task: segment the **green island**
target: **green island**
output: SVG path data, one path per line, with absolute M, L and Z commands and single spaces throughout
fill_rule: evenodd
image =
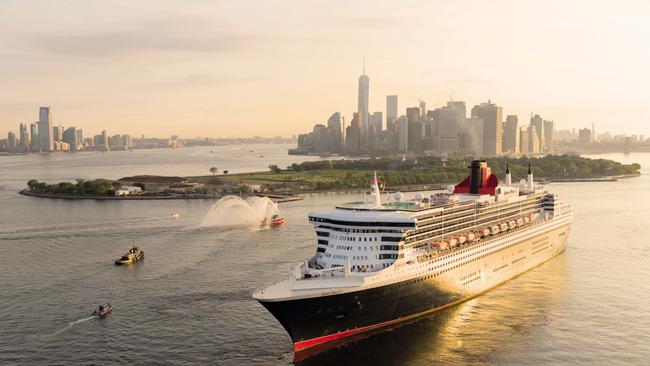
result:
M 432 157 L 423 157 L 405 161 L 380 158 L 357 160 L 335 160 L 304 162 L 299 164 L 293 164 L 284 170 L 272 164 L 267 172 L 234 174 L 226 177 L 218 177 L 224 181 L 265 183 L 275 185 L 281 182 L 284 186 L 302 191 L 314 191 L 367 188 L 371 176 L 376 172 L 386 187 L 390 189 L 406 186 L 431 184 L 436 185 L 458 183 L 468 175 L 468 168 L 471 158 L 465 159 L 444 160 Z M 529 162 L 535 178 L 542 181 L 586 181 L 609 180 L 640 175 L 641 166 L 635 163 L 623 164 L 608 159 L 594 159 L 565 155 L 549 155 L 541 158 L 514 158 L 499 157 L 486 159 L 493 173 L 502 178 L 508 165 L 514 180 L 526 178 Z
M 466 177 L 471 159 L 443 159 L 431 157 L 421 157 L 407 160 L 393 160 L 386 158 L 377 158 L 353 160 L 330 160 L 295 163 L 283 169 L 275 165 L 269 165 L 269 171 L 248 173 L 230 174 L 226 170 L 219 174 L 217 168 L 206 168 L 212 175 L 187 177 L 170 177 L 146 175 L 122 178 L 117 180 L 81 180 L 51 184 L 30 180 L 22 194 L 46 197 L 132 199 L 197 198 L 216 198 L 230 194 L 248 195 L 257 194 L 275 196 L 279 201 L 291 199 L 292 194 L 313 192 L 366 189 L 372 175 L 376 172 L 386 190 L 411 189 L 431 189 L 447 184 L 457 183 Z M 526 178 L 529 163 L 536 180 L 549 182 L 576 181 L 608 181 L 640 175 L 640 164 L 622 164 L 608 159 L 594 159 L 565 155 L 549 155 L 537 158 L 515 158 L 499 157 L 486 159 L 493 173 L 502 178 L 508 165 L 514 181 Z

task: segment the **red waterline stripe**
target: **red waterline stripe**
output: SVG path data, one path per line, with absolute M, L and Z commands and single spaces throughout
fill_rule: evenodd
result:
M 359 333 L 379 328 L 393 324 L 405 321 L 452 306 L 456 304 L 467 300 L 472 297 L 461 299 L 433 309 L 392 320 L 372 325 L 345 331 L 311 339 L 304 341 L 294 343 L 294 351 L 300 351 L 325 343 L 353 335 Z

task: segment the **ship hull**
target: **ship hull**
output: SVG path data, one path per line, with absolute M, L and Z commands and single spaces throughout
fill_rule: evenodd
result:
M 289 334 L 294 344 L 294 350 L 298 352 L 309 348 L 365 332 L 393 325 L 444 309 L 472 298 L 562 253 L 570 230 L 570 224 L 548 228 L 519 242 L 508 243 L 501 249 L 488 255 L 479 254 L 459 265 L 425 271 L 420 276 L 378 287 L 369 288 L 327 296 L 275 301 L 259 300 L 262 305 L 275 316 Z

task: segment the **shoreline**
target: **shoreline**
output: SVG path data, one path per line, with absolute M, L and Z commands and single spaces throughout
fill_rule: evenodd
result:
M 225 197 L 225 195 L 217 196 L 138 196 L 80 196 L 62 195 L 43 193 L 35 193 L 26 188 L 17 193 L 26 196 L 41 198 L 72 200 L 122 201 L 170 200 L 217 200 Z M 297 201 L 304 199 L 301 195 L 305 194 L 324 193 L 360 193 L 366 190 L 363 188 L 351 188 L 332 188 L 320 190 L 316 189 L 312 190 L 297 191 L 289 194 L 261 194 L 261 193 L 246 195 L 246 197 L 254 196 L 261 197 L 267 197 L 276 203 L 281 203 Z M 621 179 L 627 179 L 641 176 L 641 173 L 610 176 L 583 178 L 560 178 L 550 179 L 540 178 L 538 181 L 543 184 L 558 183 L 582 183 L 605 182 L 615 182 Z M 426 191 L 432 190 L 443 189 L 447 186 L 455 183 L 433 183 L 431 184 L 394 186 L 386 190 L 385 193 Z M 188 178 L 203 178 L 202 176 Z
M 226 196 L 81 196 L 61 195 L 33 192 L 26 188 L 19 191 L 18 193 L 25 196 L 41 198 L 72 200 L 87 200 L 110 201 L 136 201 L 159 200 L 217 200 Z M 276 203 L 282 203 L 302 200 L 303 197 L 296 195 L 288 195 L 270 194 L 266 195 L 262 194 L 252 194 L 245 197 L 251 197 L 255 196 L 260 197 L 267 197 Z

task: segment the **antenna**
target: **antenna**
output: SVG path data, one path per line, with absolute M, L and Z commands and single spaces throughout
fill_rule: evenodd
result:
M 364 75 L 366 74 L 365 69 L 365 55 L 363 58 L 363 75 Z

